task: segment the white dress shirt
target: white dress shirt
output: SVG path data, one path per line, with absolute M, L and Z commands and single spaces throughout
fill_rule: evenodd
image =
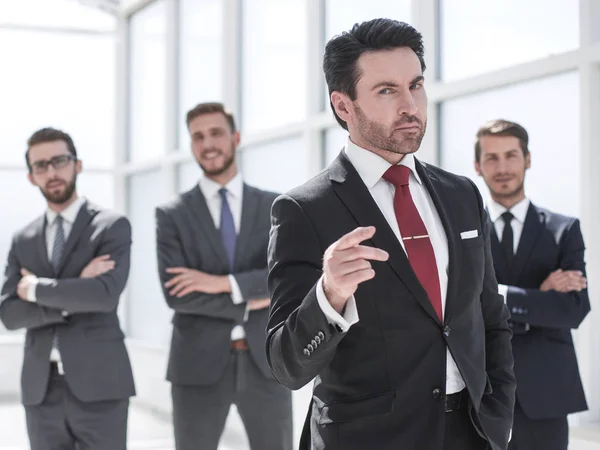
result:
M 510 210 L 496 202 L 491 200 L 488 207 L 490 218 L 494 226 L 499 241 L 501 240 L 504 229 L 505 223 L 502 217 L 502 213 L 509 211 L 513 214 L 511 224 L 513 231 L 513 251 L 516 255 L 530 203 L 530 199 L 525 198 L 513 206 Z M 506 303 L 508 286 L 499 284 L 498 291 L 504 298 Z
M 73 203 L 60 213 L 63 219 L 63 228 L 65 243 L 66 243 L 76 218 L 81 208 L 85 202 L 85 198 L 77 198 Z M 56 220 L 59 215 L 56 211 L 48 208 L 46 212 L 46 218 L 45 235 L 47 247 L 47 253 L 49 261 L 52 261 L 52 252 L 57 229 Z M 28 288 L 27 295 L 27 299 L 33 302 L 37 301 L 36 291 L 39 278 L 33 278 Z M 60 362 L 61 358 L 58 349 L 53 347 L 50 354 L 50 361 Z M 64 311 L 62 315 L 67 315 Z
M 449 255 L 447 238 L 441 219 L 429 194 L 416 171 L 416 165 L 414 155 L 408 153 L 402 160 L 400 164 L 408 167 L 411 171 L 409 186 L 412 198 L 430 237 L 436 260 L 441 294 L 442 314 L 445 313 L 446 298 L 447 292 Z M 391 165 L 381 157 L 372 152 L 361 148 L 349 139 L 344 150 L 349 160 L 357 171 L 401 245 L 405 249 L 396 216 L 393 203 L 395 188 L 392 184 L 385 181 L 382 177 Z M 359 321 L 358 313 L 354 297 L 350 298 L 346 305 L 343 317 L 334 310 L 327 300 L 323 290 L 321 278 L 317 287 L 317 299 L 324 313 L 330 322 L 339 325 L 342 330 L 346 331 L 355 323 Z M 450 394 L 458 392 L 465 388 L 465 384 L 456 364 L 449 351 L 447 349 L 446 393 Z
M 220 225 L 222 201 L 219 192 L 222 187 L 227 188 L 227 199 L 234 221 L 236 232 L 239 236 L 241 221 L 243 194 L 243 181 L 241 175 L 237 174 L 228 184 L 224 186 L 204 176 L 199 181 L 199 187 L 205 198 L 209 210 L 218 231 Z M 242 294 L 234 275 L 228 276 L 232 291 L 231 297 L 234 304 L 240 304 L 244 302 Z M 241 325 L 237 325 L 232 330 L 231 339 L 234 340 L 246 338 L 244 329 Z M 246 318 L 248 313 L 246 309 Z

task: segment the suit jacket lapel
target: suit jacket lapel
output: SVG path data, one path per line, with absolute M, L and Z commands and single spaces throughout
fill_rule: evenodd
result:
M 229 264 L 226 251 L 223 245 L 220 233 L 216 228 L 204 196 L 198 185 L 197 185 L 185 195 L 185 201 L 191 211 L 200 225 L 204 233 L 205 239 L 213 250 L 221 260 L 225 267 L 229 267 Z
M 249 241 L 255 222 L 259 215 L 259 208 L 260 199 L 258 191 L 245 184 L 244 183 L 243 192 L 243 199 L 242 208 L 241 223 L 236 244 L 235 261 L 235 266 L 237 266 L 241 258 L 243 258 L 245 249 Z
M 417 171 L 429 194 L 434 204 L 443 225 L 446 235 L 448 243 L 448 283 L 446 295 L 446 301 L 444 313 L 444 322 L 447 323 L 452 314 L 452 308 L 455 303 L 460 275 L 461 247 L 458 238 L 459 232 L 456 228 L 451 211 L 446 205 L 451 205 L 453 200 L 448 197 L 448 193 L 452 191 L 452 186 L 446 186 L 417 160 L 415 160 Z
M 46 216 L 44 213 L 38 220 L 36 224 L 36 235 L 35 239 L 36 245 L 36 250 L 39 256 L 39 260 L 41 265 L 41 272 L 35 274 L 38 276 L 50 276 L 50 274 L 56 275 L 52 266 L 49 259 L 46 236 Z
M 544 216 L 538 212 L 537 208 L 532 204 L 530 204 L 523 227 L 522 233 L 520 238 L 519 243 L 510 272 L 511 276 L 510 277 L 511 281 L 516 284 L 521 273 L 532 252 L 543 229 L 543 225 L 542 223 Z
M 375 247 L 386 250 L 390 255 L 387 262 L 396 274 L 425 310 L 433 319 L 439 322 L 437 315 L 424 289 L 416 276 L 400 243 L 354 167 L 342 152 L 329 168 L 329 173 L 332 185 L 336 193 L 355 219 L 359 226 L 365 227 L 372 226 L 376 227 L 376 232 L 371 241 Z
M 69 256 L 74 249 L 84 230 L 92 219 L 97 214 L 98 210 L 86 201 L 81 207 L 77 215 L 74 223 L 65 243 L 65 247 L 62 256 L 56 275 L 59 276 L 64 267 Z
M 490 228 L 490 237 L 492 254 L 497 278 L 499 283 L 504 284 L 509 283 L 510 275 L 510 269 L 503 250 L 498 236 L 497 235 L 495 225 L 488 216 L 488 221 Z

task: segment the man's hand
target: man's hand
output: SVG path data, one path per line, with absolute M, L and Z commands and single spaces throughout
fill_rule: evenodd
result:
M 564 293 L 574 291 L 579 292 L 587 287 L 587 280 L 581 271 L 556 269 L 558 270 L 551 273 L 544 281 L 540 287 L 540 291 L 546 291 L 553 290 Z
M 26 269 L 21 269 L 21 273 L 22 277 L 18 284 L 17 289 L 17 293 L 18 297 L 22 300 L 29 301 L 28 294 L 30 285 L 36 281 L 37 277 Z
M 101 255 L 91 260 L 85 267 L 80 274 L 80 278 L 94 278 L 107 272 L 115 268 L 115 262 L 110 259 L 110 255 Z
M 187 295 L 193 292 L 198 292 L 210 294 L 225 293 L 231 292 L 231 285 L 227 276 L 218 276 L 205 273 L 197 270 L 182 267 L 166 268 L 167 273 L 176 275 L 165 284 L 165 288 L 171 288 L 170 295 L 180 297 Z
M 343 236 L 326 250 L 323 260 L 323 286 L 326 297 L 334 309 L 341 314 L 347 301 L 356 291 L 360 283 L 371 279 L 376 275 L 369 260 L 385 261 L 389 258 L 389 254 L 381 249 L 359 245 L 364 241 L 371 238 L 375 233 L 375 227 L 360 227 Z
M 248 309 L 249 311 L 253 311 L 262 309 L 267 308 L 269 307 L 271 303 L 271 299 L 269 298 L 263 298 L 265 299 L 260 299 L 250 300 L 248 303 Z

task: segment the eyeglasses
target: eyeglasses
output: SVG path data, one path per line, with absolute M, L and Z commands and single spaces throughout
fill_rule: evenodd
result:
M 51 165 L 55 170 L 64 168 L 72 161 L 76 160 L 76 156 L 68 154 L 70 155 L 61 155 L 53 157 L 49 160 L 45 160 L 37 161 L 31 164 L 31 171 L 37 174 L 42 174 L 46 172 Z

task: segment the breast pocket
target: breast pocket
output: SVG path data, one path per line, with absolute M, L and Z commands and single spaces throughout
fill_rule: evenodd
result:
M 461 239 L 461 243 L 464 249 L 465 248 L 478 247 L 482 247 L 484 244 L 483 236 L 481 234 L 477 236 L 477 237 L 465 239 Z

